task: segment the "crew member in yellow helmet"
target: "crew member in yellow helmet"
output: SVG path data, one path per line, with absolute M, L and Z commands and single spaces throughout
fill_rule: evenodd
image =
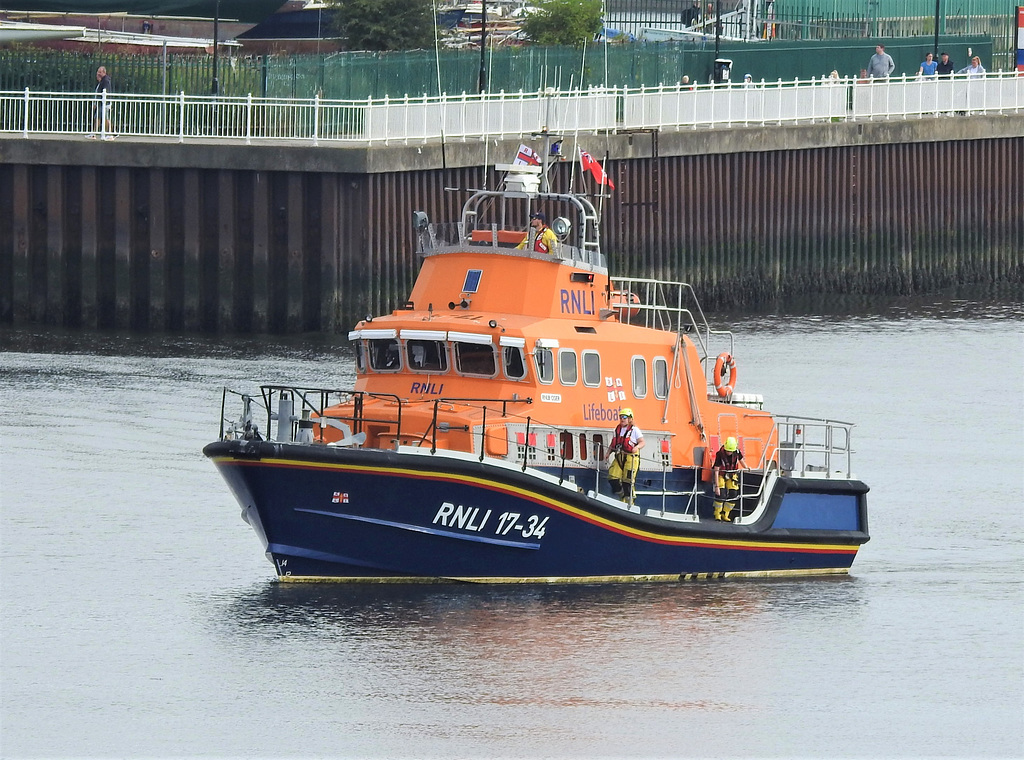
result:
M 620 421 L 614 432 L 607 458 L 611 460 L 608 475 L 613 494 L 630 504 L 635 500 L 634 485 L 640 461 L 639 451 L 644 447 L 643 432 L 633 424 L 633 412 L 631 408 L 622 408 L 619 414 Z
M 739 471 L 744 468 L 743 455 L 739 450 L 736 437 L 728 437 L 716 454 L 713 464 L 712 477 L 716 498 L 714 502 L 714 519 L 728 522 L 732 522 L 731 513 L 737 503 L 740 492 Z

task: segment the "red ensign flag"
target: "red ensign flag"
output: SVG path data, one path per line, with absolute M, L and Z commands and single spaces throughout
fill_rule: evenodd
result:
M 595 180 L 598 184 L 606 184 L 610 189 L 614 190 L 615 186 L 603 169 L 600 163 L 585 151 L 581 151 L 581 165 L 584 171 L 589 171 L 594 176 Z

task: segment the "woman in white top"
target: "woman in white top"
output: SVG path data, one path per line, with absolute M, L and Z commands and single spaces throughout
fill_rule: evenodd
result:
M 975 56 L 971 58 L 971 64 L 968 66 L 963 68 L 956 72 L 958 74 L 965 74 L 969 78 L 981 78 L 986 72 L 985 68 L 981 65 L 980 57 Z

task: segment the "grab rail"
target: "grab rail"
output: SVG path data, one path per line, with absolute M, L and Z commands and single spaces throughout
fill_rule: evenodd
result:
M 853 424 L 836 420 L 782 415 L 776 418 L 758 461 L 739 473 L 740 493 L 736 500 L 740 517 L 748 514 L 743 505 L 753 500 L 759 502 L 764 496 L 769 470 L 778 469 L 779 473 L 851 478 L 851 433 Z M 524 426 L 513 461 L 525 471 L 531 466 L 538 466 L 538 452 L 546 451 L 550 460 L 553 448 L 535 443 L 537 435 L 558 436 L 553 463 L 558 461 L 559 485 L 571 477 L 569 470 L 593 472 L 593 491 L 599 494 L 606 455 L 604 432 L 588 428 L 572 430 L 563 425 L 553 425 L 508 410 L 511 403 L 531 403 L 531 398 L 450 398 L 433 399 L 430 425 L 420 438 L 421 444 L 430 438 L 430 454 L 437 454 L 438 415 L 441 404 L 456 404 L 480 411 L 479 461 L 487 457 L 488 412 L 495 414 L 489 425 L 517 423 Z M 277 441 L 298 442 L 299 422 L 336 419 L 351 422 L 354 434 L 362 431 L 368 423 L 395 425 L 394 441 L 401 442 L 403 407 L 411 403 L 395 395 L 343 389 L 308 388 L 286 385 L 265 385 L 260 388 L 266 419 L 266 438 L 275 432 Z M 639 454 L 642 472 L 661 472 L 661 489 L 636 491 L 646 496 L 660 497 L 661 514 L 696 515 L 699 498 L 711 498 L 702 480 L 703 461 L 688 467 L 674 467 L 668 454 L 672 433 L 659 431 L 650 437 L 664 442 L 661 450 L 648 455 L 646 446 Z M 252 411 L 253 396 L 223 387 L 219 439 L 262 439 Z M 579 435 L 594 436 L 586 440 L 593 454 L 579 458 L 568 456 L 566 441 Z M 692 485 L 687 490 L 669 490 L 668 475 L 692 469 Z M 379 399 L 395 410 L 394 416 L 366 415 L 365 402 L 369 399 Z M 227 419 L 226 405 L 229 394 L 240 398 L 244 409 L 239 420 Z M 352 414 L 341 417 L 324 415 L 329 407 L 350 401 L 353 405 Z M 669 505 L 672 497 L 682 497 L 682 503 Z M 475 433 L 469 424 L 465 429 L 476 442 Z M 287 403 L 281 404 L 283 393 L 291 394 Z M 751 490 L 751 476 L 757 476 L 757 485 Z M 578 462 L 578 466 L 568 467 L 569 461 Z

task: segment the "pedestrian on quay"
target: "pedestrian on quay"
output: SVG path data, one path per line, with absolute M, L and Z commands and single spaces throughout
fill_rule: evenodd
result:
M 981 78 L 985 75 L 986 71 L 982 64 L 979 56 L 973 56 L 969 65 L 956 72 L 956 73 L 966 75 L 969 79 Z
M 113 139 L 110 115 L 111 104 L 104 101 L 104 93 L 109 94 L 113 92 L 112 81 L 104 65 L 97 68 L 96 76 L 97 84 L 95 90 L 98 96 L 97 101 L 93 106 L 94 120 L 94 131 L 87 136 L 94 139 L 97 133 L 101 133 L 101 126 L 105 128 L 102 131 L 104 141 Z
M 934 60 L 934 55 L 930 52 L 925 55 L 925 60 L 921 63 L 918 74 L 919 77 L 929 76 L 935 76 L 938 66 L 938 62 Z
M 888 78 L 893 72 L 895 68 L 894 62 L 891 56 L 885 52 L 885 46 L 880 44 L 875 47 L 875 54 L 870 58 L 867 70 L 870 78 Z
M 955 69 L 954 63 L 947 52 L 942 52 L 940 55 L 940 60 L 937 64 L 936 71 L 937 75 L 942 76 L 950 76 L 954 73 Z

